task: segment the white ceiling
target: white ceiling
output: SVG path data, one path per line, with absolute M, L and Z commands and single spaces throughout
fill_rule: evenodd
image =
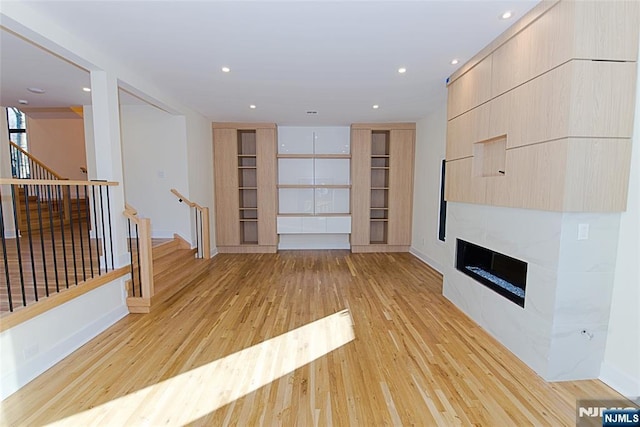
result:
M 527 0 L 495 1 L 262 1 L 55 1 L 31 1 L 29 5 L 105 54 L 117 59 L 183 104 L 216 121 L 264 121 L 290 125 L 336 125 L 357 122 L 414 121 L 423 117 L 446 96 L 445 79 L 458 67 L 539 2 Z M 89 83 L 88 73 L 33 47 L 27 49 L 24 42 L 2 30 L 1 96 L 3 105 L 13 105 L 18 98 L 29 97 L 30 106 L 54 106 L 86 104 L 87 94 L 80 90 Z M 48 89 L 45 95 L 25 94 L 25 87 L 36 85 Z M 505 9 L 515 12 L 512 20 L 500 20 L 499 16 Z M 231 67 L 231 73 L 221 73 L 221 66 Z M 459 66 L 449 64 L 454 57 L 460 60 Z M 405 74 L 397 73 L 399 66 L 408 68 Z M 312 116 L 305 114 L 310 110 L 319 112 Z M 373 104 L 381 105 L 378 110 L 371 109 Z

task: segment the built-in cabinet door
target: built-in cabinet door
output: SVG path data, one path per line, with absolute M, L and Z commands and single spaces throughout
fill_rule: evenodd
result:
M 276 129 L 256 129 L 256 136 L 257 163 L 258 213 L 258 244 L 270 246 L 277 245 L 276 223 L 277 207 L 276 185 L 277 179 L 277 161 L 276 152 L 277 148 Z
M 371 186 L 371 130 L 367 129 L 352 129 L 351 134 L 351 151 L 352 155 L 351 162 L 351 178 L 352 182 L 351 201 L 352 224 L 351 235 L 351 245 L 369 245 L 370 241 L 370 208 Z
M 240 244 L 239 211 L 237 140 L 237 129 L 213 129 L 214 153 L 214 168 L 216 215 L 216 241 L 218 246 L 236 246 Z
M 389 215 L 387 245 L 411 245 L 412 210 L 413 180 L 414 146 L 415 130 L 390 130 L 389 183 Z

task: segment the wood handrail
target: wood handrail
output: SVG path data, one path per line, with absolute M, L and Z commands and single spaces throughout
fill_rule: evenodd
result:
M 202 242 L 202 255 L 204 259 L 208 259 L 211 257 L 210 252 L 210 230 L 209 209 L 208 207 L 204 207 L 192 201 L 191 201 L 175 189 L 170 189 L 171 193 L 178 197 L 179 201 L 183 202 L 189 206 L 198 210 L 201 212 L 202 224 L 202 234 L 201 238 Z M 198 232 L 196 229 L 196 233 Z
M 125 209 L 123 213 L 125 216 L 126 217 L 132 219 L 136 219 L 137 217 L 138 212 L 131 206 L 127 203 L 125 203 Z
M 14 178 L 0 178 L 0 185 L 10 185 L 14 184 L 19 185 L 44 185 L 81 186 L 116 186 L 120 184 L 118 182 L 102 181 L 92 181 L 70 180 L 66 179 L 56 180 L 25 179 Z
M 204 209 L 204 207 L 196 203 L 191 201 L 175 189 L 171 189 L 170 191 L 180 199 L 180 201 L 184 202 L 186 204 L 191 207 L 194 207 L 200 210 Z
M 25 155 L 35 163 L 42 168 L 55 177 L 59 180 L 67 180 L 67 178 L 63 177 L 44 164 L 44 163 L 12 141 L 9 141 L 10 145 L 15 148 L 20 152 Z

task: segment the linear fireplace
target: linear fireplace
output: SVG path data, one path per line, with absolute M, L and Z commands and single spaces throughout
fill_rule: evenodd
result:
M 456 269 L 467 275 L 520 306 L 524 308 L 527 271 L 527 263 L 480 246 L 462 240 L 457 238 L 456 253 Z

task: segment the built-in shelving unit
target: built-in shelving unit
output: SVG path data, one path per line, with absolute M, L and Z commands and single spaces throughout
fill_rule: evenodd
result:
M 413 160 L 415 129 L 415 123 L 400 123 L 398 124 L 352 124 L 352 162 L 353 192 L 352 205 L 353 227 L 351 237 L 351 251 L 356 252 L 373 252 L 408 251 L 411 241 L 412 196 L 413 180 Z
M 277 243 L 276 226 L 276 130 L 274 124 L 247 123 L 213 123 L 214 146 L 216 211 L 216 235 L 218 250 L 222 252 L 275 252 Z
M 255 130 L 237 130 L 238 151 L 239 203 L 240 244 L 258 244 L 258 223 L 257 186 L 257 165 L 256 142 L 256 134 Z
M 278 193 L 279 197 L 278 222 L 278 230 L 281 248 L 348 248 L 348 234 L 350 230 L 350 195 L 351 189 L 349 127 L 278 127 Z M 327 235 L 343 235 L 331 237 Z

